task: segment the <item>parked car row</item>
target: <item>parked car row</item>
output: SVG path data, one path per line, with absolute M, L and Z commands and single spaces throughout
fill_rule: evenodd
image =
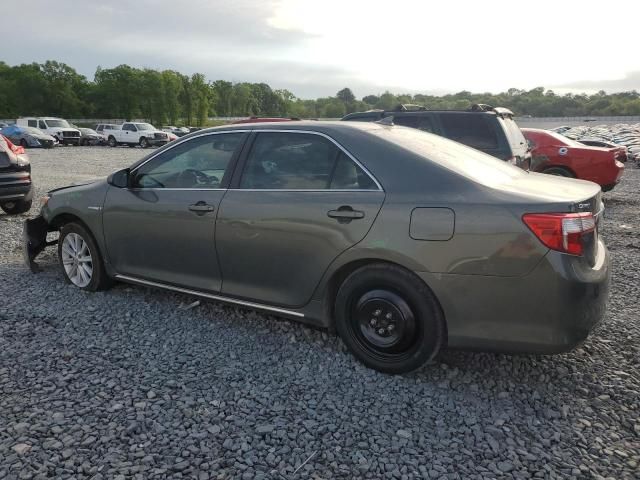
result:
M 625 147 L 628 158 L 636 162 L 640 162 L 640 124 L 617 124 L 613 125 L 582 126 L 572 127 L 560 127 L 553 130 L 567 137 L 585 144 L 593 146 L 612 147 Z

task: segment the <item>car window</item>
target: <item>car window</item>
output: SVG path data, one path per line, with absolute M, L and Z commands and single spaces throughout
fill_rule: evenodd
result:
M 38 125 L 36 120 L 28 120 L 28 126 L 33 127 L 37 127 Z
M 132 124 L 124 124 L 122 128 L 123 130 L 132 131 L 136 131 L 136 129 L 134 125 Z
M 330 188 L 335 189 L 364 190 L 377 190 L 378 188 L 373 179 L 359 166 L 350 158 L 344 152 L 340 151 L 333 173 Z
M 261 189 L 327 189 L 330 185 L 330 181 L 338 150 L 336 146 L 326 139 L 318 135 L 299 133 L 273 132 L 259 133 L 254 142 L 246 162 L 240 184 L 240 188 Z
M 490 121 L 496 117 L 489 118 L 485 115 L 463 114 L 442 114 L 441 121 L 446 137 L 463 144 L 481 150 L 489 150 L 498 148 L 498 140 L 494 123 Z
M 428 132 L 432 133 L 434 131 L 432 122 L 430 118 L 425 116 L 417 116 L 413 115 L 411 116 L 402 116 L 394 117 L 394 124 L 399 125 L 415 128 Z
M 177 188 L 196 189 L 219 188 L 233 156 L 242 144 L 245 133 L 229 133 L 198 137 L 182 143 L 166 151 L 143 165 L 135 171 L 133 182 L 133 188 Z

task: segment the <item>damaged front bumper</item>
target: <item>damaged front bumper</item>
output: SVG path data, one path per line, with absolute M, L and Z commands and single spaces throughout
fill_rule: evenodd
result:
M 58 244 L 57 240 L 47 242 L 47 234 L 49 230 L 49 226 L 47 222 L 41 215 L 36 218 L 25 220 L 23 227 L 23 256 L 25 264 L 33 273 L 38 273 L 41 269 L 35 262 L 35 258 L 48 246 Z

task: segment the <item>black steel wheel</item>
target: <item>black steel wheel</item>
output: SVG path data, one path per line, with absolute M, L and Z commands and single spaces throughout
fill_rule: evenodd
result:
M 373 264 L 358 269 L 348 276 L 339 289 L 335 304 L 335 317 L 338 333 L 354 355 L 367 366 L 385 373 L 404 373 L 414 370 L 436 356 L 445 339 L 444 319 L 439 305 L 430 289 L 414 274 L 394 265 L 386 264 Z

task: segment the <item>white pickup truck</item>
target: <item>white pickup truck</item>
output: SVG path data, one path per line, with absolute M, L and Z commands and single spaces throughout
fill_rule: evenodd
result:
M 169 140 L 168 134 L 157 129 L 152 125 L 148 123 L 127 122 L 123 124 L 118 128 L 106 130 L 103 133 L 107 135 L 107 142 L 109 146 L 114 147 L 125 144 L 131 146 L 139 145 L 144 148 L 166 144 Z
M 16 122 L 18 126 L 27 127 L 34 127 L 39 129 L 45 133 L 54 137 L 59 143 L 64 144 L 79 145 L 80 143 L 81 132 L 77 128 L 71 127 L 67 121 L 63 119 L 54 117 L 25 117 L 23 118 L 18 118 Z

